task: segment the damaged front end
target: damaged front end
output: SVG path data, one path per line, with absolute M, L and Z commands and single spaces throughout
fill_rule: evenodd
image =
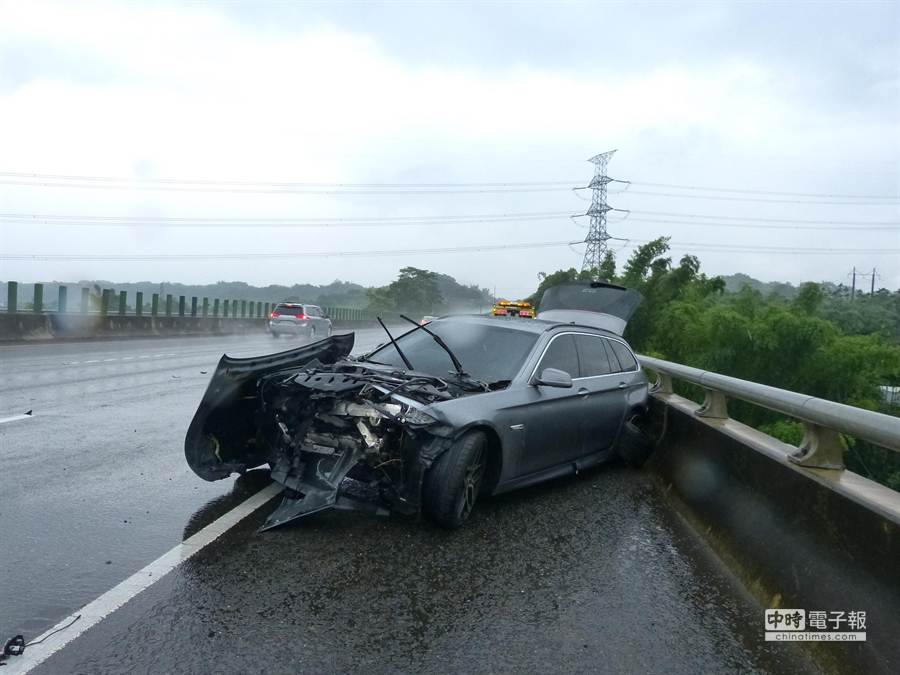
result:
M 286 487 L 283 501 L 261 529 L 268 529 L 316 512 L 332 508 L 362 510 L 385 514 L 389 512 L 416 513 L 420 507 L 420 494 L 424 471 L 449 444 L 452 431 L 430 405 L 466 393 L 460 385 L 433 376 L 349 359 L 353 335 L 340 335 L 284 353 L 253 359 L 222 358 L 186 436 L 185 453 L 189 465 L 202 479 L 216 480 L 268 463 L 272 479 Z

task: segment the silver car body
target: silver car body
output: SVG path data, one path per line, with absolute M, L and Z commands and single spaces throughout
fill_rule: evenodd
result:
M 351 358 L 352 334 L 339 335 L 283 353 L 248 359 L 222 358 L 186 436 L 185 451 L 189 465 L 202 479 L 215 480 L 268 463 L 274 479 L 286 487 L 284 502 L 266 522 L 267 529 L 328 508 L 415 512 L 421 506 L 423 478 L 430 467 L 461 436 L 474 428 L 485 433 L 490 447 L 488 473 L 481 491 L 495 494 L 584 469 L 619 454 L 630 460 L 626 435 L 632 417 L 642 415 L 648 404 L 648 380 L 624 338 L 605 327 L 607 317 L 556 314 L 553 320 L 508 321 L 486 316 L 457 316 L 438 319 L 395 338 L 415 368 L 406 368 L 392 342 L 363 357 Z M 474 370 L 472 375 L 446 372 L 427 330 L 437 332 Z

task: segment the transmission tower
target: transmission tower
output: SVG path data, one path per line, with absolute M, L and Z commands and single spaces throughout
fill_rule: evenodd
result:
M 616 150 L 606 152 L 596 155 L 588 160 L 595 165 L 595 173 L 589 185 L 592 191 L 592 199 L 590 207 L 585 215 L 590 216 L 590 228 L 585 241 L 587 245 L 583 260 L 582 271 L 593 270 L 594 276 L 599 276 L 600 266 L 607 252 L 607 242 L 610 237 L 607 231 L 606 213 L 612 209 L 606 202 L 607 194 L 607 184 L 613 180 L 607 176 L 607 164 Z

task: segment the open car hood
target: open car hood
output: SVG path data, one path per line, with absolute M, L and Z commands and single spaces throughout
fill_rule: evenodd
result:
M 233 358 L 226 355 L 221 358 L 187 432 L 185 440 L 185 456 L 188 464 L 197 475 L 209 481 L 225 478 L 234 473 L 242 473 L 266 462 L 265 448 L 255 446 L 257 433 L 255 416 L 258 380 L 261 376 L 275 372 L 296 370 L 313 361 L 332 363 L 348 355 L 354 346 L 354 333 L 332 336 L 321 341 L 277 354 L 248 358 Z
M 547 289 L 540 300 L 540 309 L 537 318 L 556 322 L 586 324 L 622 335 L 630 318 L 643 299 L 640 293 L 621 286 L 600 282 L 589 282 L 558 285 Z

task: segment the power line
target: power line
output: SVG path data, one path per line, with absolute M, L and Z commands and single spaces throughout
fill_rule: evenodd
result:
M 856 199 L 872 199 L 900 201 L 900 195 L 896 194 L 890 195 L 872 195 L 796 192 L 719 187 L 687 185 L 636 181 L 617 181 L 633 185 L 687 190 L 764 195 L 787 196 L 817 198 Z
M 265 227 L 304 228 L 333 227 L 371 227 L 472 224 L 487 223 L 516 223 L 524 221 L 540 221 L 569 218 L 569 212 L 529 212 L 506 214 L 480 214 L 452 216 L 437 216 L 349 218 L 184 218 L 141 216 L 82 216 L 39 214 L 0 214 L 0 224 L 38 224 L 72 226 L 136 227 L 150 226 L 173 227 L 246 227 L 252 226 Z
M 166 178 L 123 177 L 25 172 L 0 172 L 0 179 L 0 184 L 60 187 L 104 187 L 112 189 L 134 189 L 139 186 L 175 188 L 179 186 L 204 191 L 254 191 L 242 188 L 281 188 L 277 190 L 264 190 L 265 193 L 298 191 L 309 191 L 314 194 L 333 191 L 376 190 L 387 189 L 389 195 L 396 189 L 398 194 L 407 194 L 407 190 L 415 191 L 428 190 L 451 191 L 457 187 L 467 192 L 472 188 L 500 188 L 515 192 L 519 188 L 545 188 L 549 186 L 578 186 L 579 180 L 569 181 L 552 180 L 540 181 L 433 182 L 331 182 L 305 181 L 266 181 Z M 859 200 L 864 199 L 894 201 L 900 201 L 900 195 L 820 193 L 689 185 L 625 180 L 611 178 L 607 181 L 631 185 L 693 191 L 831 199 Z M 654 192 L 628 191 L 634 194 L 644 194 L 658 196 L 688 196 Z M 782 203 L 817 203 L 808 201 L 786 201 Z M 737 196 L 730 199 L 745 201 Z M 586 189 L 591 186 L 583 186 L 575 189 Z
M 343 189 L 335 188 L 323 189 L 301 188 L 265 189 L 231 187 L 122 184 L 97 184 L 0 180 L 0 184 L 19 186 L 109 190 L 214 193 L 251 194 L 286 194 L 309 195 L 380 195 L 451 194 L 488 194 L 513 193 L 568 192 L 571 187 L 516 187 L 441 189 L 424 188 L 420 189 L 389 189 L 385 190 L 367 189 Z
M 780 225 L 757 223 L 711 222 L 645 218 L 628 218 L 618 222 L 641 222 L 646 223 L 669 224 L 723 228 L 767 229 L 784 231 L 799 230 L 828 231 L 848 231 L 847 226 L 827 225 Z M 861 226 L 853 227 L 851 231 L 888 231 L 899 232 L 897 225 L 875 225 L 873 226 Z
M 248 260 L 281 258 L 374 257 L 444 253 L 476 252 L 502 250 L 514 250 L 559 247 L 581 242 L 563 241 L 551 241 L 513 244 L 491 244 L 467 246 L 408 249 L 347 251 L 254 253 L 225 253 L 207 254 L 203 253 L 163 254 L 0 254 L 0 260 L 57 261 L 149 261 L 172 260 L 200 261 L 205 260 Z
M 699 214 L 675 212 L 646 210 L 627 210 L 617 209 L 621 211 L 646 215 L 653 215 L 670 216 L 680 218 L 689 218 L 723 220 L 780 223 L 787 223 L 837 225 L 895 225 L 900 226 L 900 221 L 876 221 L 866 220 L 862 221 L 844 220 L 826 220 L 788 219 L 748 216 L 731 216 L 708 214 Z
M 670 249 L 685 250 L 689 249 L 701 252 L 725 252 L 746 253 L 827 255 L 836 254 L 879 254 L 894 255 L 900 253 L 900 248 L 859 248 L 855 249 L 824 247 L 808 247 L 800 248 L 745 244 L 719 244 L 704 242 L 683 242 L 675 241 L 670 243 Z M 636 239 L 624 239 L 626 247 L 636 244 L 645 244 L 654 240 Z
M 146 178 L 139 177 L 131 178 L 120 177 L 30 173 L 18 172 L 0 172 L 0 177 L 28 179 L 39 181 L 51 180 L 108 183 L 136 183 L 157 184 L 262 187 L 334 188 L 442 188 L 465 187 L 509 187 L 563 185 L 569 187 L 581 181 L 506 181 L 484 182 L 379 182 L 359 183 L 343 182 L 255 181 L 200 179 Z
M 835 206 L 842 205 L 865 206 L 891 206 L 887 203 L 855 201 L 835 201 L 776 199 L 771 199 L 756 197 L 684 194 L 651 191 L 625 190 L 618 195 L 634 195 L 667 197 L 685 199 L 698 199 L 720 201 L 734 201 L 764 203 L 795 204 L 800 205 L 831 205 Z
M 405 216 L 311 217 L 220 217 L 216 216 L 196 217 L 136 216 L 115 215 L 111 216 L 88 215 L 19 213 L 0 213 L 0 223 L 22 223 L 26 224 L 112 226 L 223 227 L 256 225 L 270 227 L 381 226 L 409 224 L 413 225 L 500 222 L 535 221 L 587 216 L 587 214 L 571 214 L 566 210 L 483 214 L 427 215 Z M 735 227 L 749 227 L 748 223 L 781 223 L 791 227 L 762 229 L 841 229 L 828 227 L 816 228 L 804 226 L 859 226 L 852 229 L 865 230 L 900 229 L 900 221 L 857 221 L 835 220 L 783 219 L 761 217 L 618 209 L 609 210 L 629 214 L 669 216 L 680 219 L 702 219 L 716 221 L 740 221 Z M 629 217 L 628 221 L 697 225 L 705 225 L 708 223 L 658 218 L 636 218 Z M 707 224 L 722 227 L 733 226 L 728 222 L 715 222 Z
M 513 244 L 498 244 L 410 249 L 310 252 L 242 253 L 129 254 L 0 254 L 0 260 L 17 261 L 168 261 L 241 260 L 346 257 L 377 257 L 447 253 L 465 253 L 502 250 L 515 250 L 560 247 L 586 243 L 585 241 L 551 241 Z M 670 248 L 676 250 L 690 249 L 699 252 L 738 252 L 743 253 L 829 255 L 836 254 L 869 255 L 876 254 L 895 255 L 900 253 L 900 248 L 851 249 L 811 248 L 800 249 L 780 247 L 745 245 L 719 245 L 702 242 L 670 242 Z M 625 241 L 624 247 L 647 243 L 652 240 L 633 239 Z

